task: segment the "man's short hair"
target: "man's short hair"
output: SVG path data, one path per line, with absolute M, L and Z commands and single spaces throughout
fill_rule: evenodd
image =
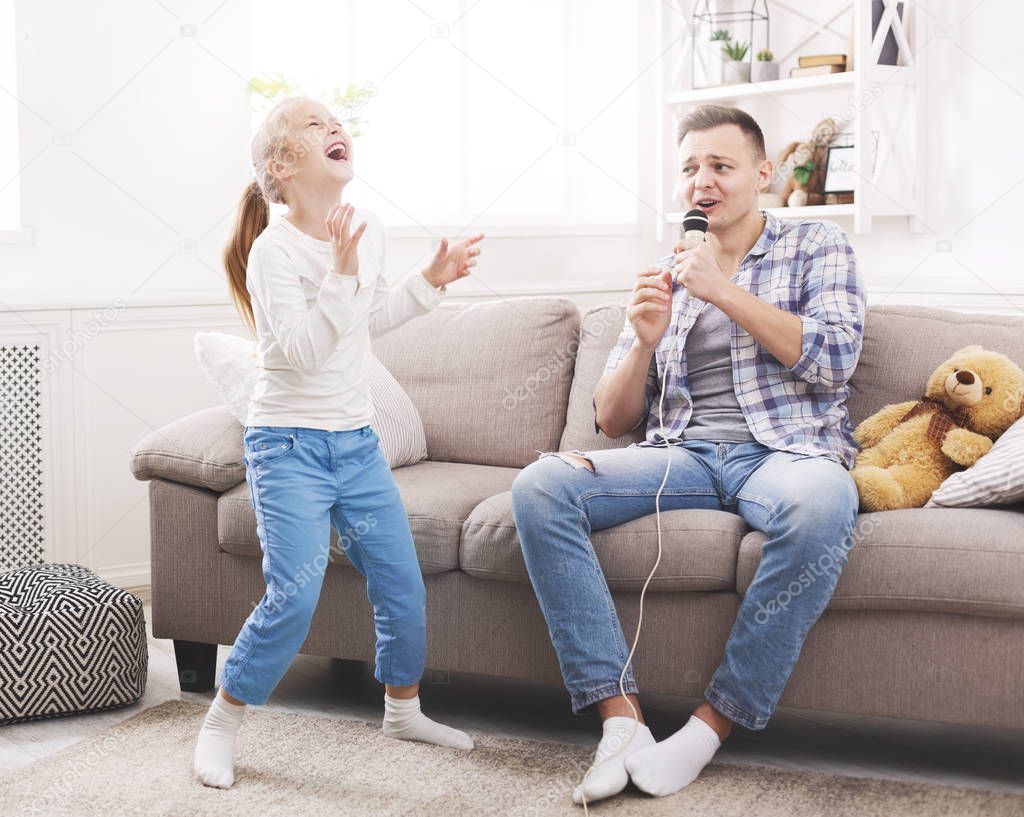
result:
M 688 132 L 708 130 L 727 123 L 737 125 L 746 136 L 752 147 L 755 163 L 766 159 L 766 151 L 762 130 L 754 118 L 740 108 L 710 104 L 704 104 L 690 111 L 680 122 L 677 137 L 677 145 L 681 143 Z

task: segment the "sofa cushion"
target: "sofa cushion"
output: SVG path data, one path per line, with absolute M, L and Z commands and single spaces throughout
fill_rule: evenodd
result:
M 919 508 L 860 515 L 858 519 L 856 539 L 829 605 L 829 610 L 906 610 L 997 617 L 1024 618 L 1024 514 L 1014 510 L 978 509 Z M 762 546 L 767 537 L 762 532 L 750 532 L 740 545 L 736 588 L 745 595 L 760 562 Z
M 392 473 L 398 486 L 410 524 L 421 568 L 424 574 L 441 573 L 459 568 L 459 542 L 463 521 L 484 498 L 509 489 L 519 469 L 425 461 L 413 465 L 395 469 Z M 222 550 L 238 555 L 256 557 L 262 555 L 247 481 L 224 493 L 218 501 L 218 540 Z M 350 560 L 341 557 L 338 532 L 332 527 L 330 533 L 331 550 L 329 560 L 351 568 Z
M 624 303 L 603 305 L 590 310 L 583 316 L 572 384 L 569 398 L 565 429 L 561 438 L 559 451 L 580 450 L 584 451 L 623 447 L 644 439 L 646 423 L 619 438 L 610 438 L 595 429 L 593 399 L 596 385 L 603 372 L 609 355 L 623 328 L 626 318 Z
M 479 504 L 487 498 L 510 489 L 519 469 L 493 466 L 427 461 L 393 471 L 408 516 L 422 564 L 426 564 L 425 558 L 428 553 L 432 555 L 430 561 L 435 565 L 443 565 L 445 570 L 458 569 L 461 532 L 465 521 Z
M 740 540 L 749 529 L 738 515 L 712 510 L 675 510 L 662 513 L 663 554 L 657 572 L 648 589 L 653 591 L 709 591 L 734 589 L 736 558 Z M 463 571 L 478 578 L 525 583 L 529 581 L 512 515 L 511 490 L 485 500 L 473 510 L 463 527 L 459 562 Z M 654 516 L 650 515 L 612 528 L 593 532 L 591 538 L 610 590 L 637 591 L 641 589 L 657 557 L 657 536 Z
M 245 467 L 243 461 L 243 428 L 224 405 L 220 405 L 198 411 L 176 420 L 144 436 L 130 453 L 130 469 L 137 480 L 165 479 L 218 492 L 223 492 L 245 480 Z
M 992 448 L 973 465 L 963 470 L 956 471 L 944 480 L 932 495 L 924 507 L 980 507 L 992 505 L 1011 505 L 1024 501 L 1024 417 L 1020 418 L 998 438 Z
M 885 405 L 919 398 L 923 392 L 929 375 L 956 350 L 971 344 L 979 344 L 1006 355 L 1019 365 L 1024 365 L 1024 316 L 964 313 L 926 307 L 882 305 L 870 308 L 866 318 L 862 353 L 850 383 L 851 395 L 847 403 L 854 426 Z
M 375 353 L 408 393 L 419 411 L 426 432 L 428 456 L 432 460 L 521 468 L 536 458 L 536 451 L 556 450 L 563 430 L 579 326 L 579 311 L 571 300 L 559 298 L 531 298 L 499 302 L 447 303 L 374 341 Z

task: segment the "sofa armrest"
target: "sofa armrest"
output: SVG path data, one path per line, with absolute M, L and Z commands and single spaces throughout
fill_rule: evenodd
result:
M 224 405 L 220 405 L 194 412 L 146 435 L 139 442 L 130 453 L 130 469 L 137 480 L 165 479 L 222 493 L 243 481 L 245 477 L 242 440 L 244 428 Z

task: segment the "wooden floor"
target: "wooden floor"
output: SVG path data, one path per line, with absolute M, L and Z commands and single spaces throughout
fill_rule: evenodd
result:
M 787 709 L 778 711 L 767 729 L 758 732 L 736 729 L 717 756 L 728 762 L 831 772 L 856 777 L 882 777 L 1013 792 L 1024 795 L 1024 732 L 862 717 Z M 443 682 L 425 683 L 421 693 L 425 713 L 464 730 L 531 739 L 596 745 L 600 727 L 594 716 L 574 716 L 561 689 L 477 676 L 457 676 Z M 0 726 L 0 770 L 15 770 L 165 700 L 179 698 L 209 703 L 214 693 L 180 693 L 171 641 L 154 639 L 150 628 L 147 692 L 136 705 L 116 711 Z M 365 664 L 300 655 L 266 705 L 272 709 L 334 717 L 380 721 L 383 691 Z M 663 739 L 685 721 L 697 701 L 656 696 L 644 696 L 645 714 L 657 739 Z M 217 679 L 230 648 L 222 645 L 218 653 Z M 147 629 L 152 615 L 146 603 Z

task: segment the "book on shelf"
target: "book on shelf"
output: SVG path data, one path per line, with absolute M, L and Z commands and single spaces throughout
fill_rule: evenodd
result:
M 798 57 L 798 65 L 801 67 L 807 67 L 823 65 L 846 65 L 847 57 L 845 54 L 822 54 L 818 55 L 807 55 Z
M 790 70 L 790 78 L 824 75 L 845 72 L 845 66 L 835 65 L 819 65 L 815 66 L 799 67 Z

